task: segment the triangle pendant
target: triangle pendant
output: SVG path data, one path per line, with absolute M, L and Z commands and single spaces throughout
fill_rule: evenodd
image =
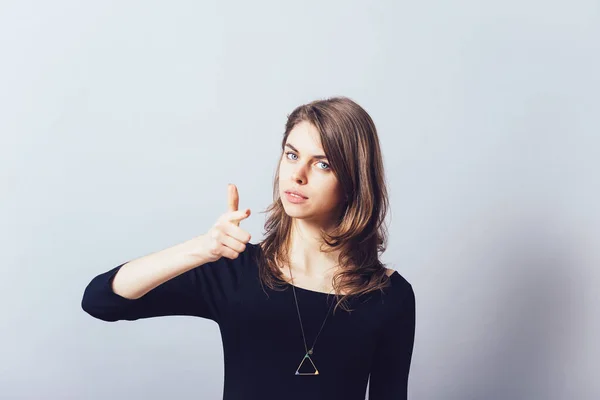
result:
M 304 357 L 297 370 L 295 374 L 296 375 L 319 375 L 319 373 L 308 353 L 304 356 Z M 310 366 L 309 364 L 306 360 L 310 361 Z M 303 369 L 303 365 L 307 365 L 304 367 Z

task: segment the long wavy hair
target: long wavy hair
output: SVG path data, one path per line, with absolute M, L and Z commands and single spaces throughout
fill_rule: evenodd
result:
M 389 277 L 378 256 L 386 250 L 388 233 L 385 221 L 389 203 L 385 180 L 382 156 L 376 127 L 368 113 L 353 100 L 343 96 L 314 101 L 297 107 L 288 116 L 281 145 L 282 153 L 278 165 L 281 161 L 288 136 L 297 124 L 304 121 L 310 122 L 318 130 L 324 152 L 345 194 L 345 207 L 338 218 L 336 227 L 329 233 L 322 230 L 322 239 L 326 247 L 321 246 L 323 252 L 340 251 L 338 272 L 333 276 L 333 285 L 337 301 L 334 311 L 339 306 L 348 311 L 352 311 L 348 306 L 348 300 L 389 286 Z M 292 224 L 292 218 L 285 211 L 279 193 L 279 168 L 277 168 L 273 188 L 273 202 L 264 212 L 268 214 L 265 224 L 265 239 L 259 243 L 261 249 L 258 261 L 261 284 L 276 290 L 284 290 L 289 286 L 278 265 L 289 265 L 289 243 Z

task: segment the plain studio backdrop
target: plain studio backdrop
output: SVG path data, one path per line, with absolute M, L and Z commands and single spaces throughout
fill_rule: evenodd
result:
M 238 185 L 241 206 L 254 212 L 242 225 L 258 243 L 263 237 L 264 210 L 272 200 L 272 185 L 286 117 L 296 105 L 339 94 L 353 98 L 373 116 L 382 144 L 391 204 L 389 246 L 381 260 L 411 281 L 417 297 L 416 335 L 409 385 L 411 400 L 520 399 L 599 399 L 600 275 L 600 101 L 600 4 L 596 1 L 429 1 L 425 2 L 361 1 L 164 1 L 62 2 L 3 1 L 0 6 L 1 264 L 0 399 L 221 399 L 224 357 L 218 327 L 213 321 L 179 316 L 109 323 L 91 318 L 80 307 L 84 287 L 96 275 L 123 262 L 171 246 L 206 232 L 227 207 L 227 183 Z

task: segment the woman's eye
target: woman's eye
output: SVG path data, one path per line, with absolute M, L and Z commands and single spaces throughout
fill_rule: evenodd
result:
M 326 170 L 330 169 L 330 167 L 327 163 L 323 162 L 319 162 L 319 163 L 324 165 L 327 167 L 325 168 L 321 168 L 322 170 Z M 296 156 L 295 153 L 291 152 L 287 151 L 289 152 L 285 152 L 285 156 L 292 155 Z M 288 159 L 290 158 L 288 157 L 287 157 Z

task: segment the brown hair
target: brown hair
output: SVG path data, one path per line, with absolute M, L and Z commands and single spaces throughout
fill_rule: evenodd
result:
M 359 105 L 347 97 L 333 97 L 300 105 L 288 116 L 281 146 L 282 150 L 281 161 L 287 138 L 297 123 L 308 121 L 318 130 L 324 151 L 345 195 L 345 209 L 338 219 L 336 228 L 329 234 L 322 231 L 323 240 L 328 247 L 322 251 L 340 251 L 338 272 L 333 276 L 333 284 L 338 300 L 337 305 L 350 312 L 346 302 L 352 296 L 359 296 L 389 286 L 389 279 L 386 269 L 379 259 L 378 253 L 385 251 L 387 244 L 387 228 L 384 222 L 389 204 L 384 174 L 382 156 L 376 127 L 368 113 Z M 275 290 L 281 285 L 288 286 L 278 265 L 287 265 L 290 234 L 292 219 L 284 210 L 279 193 L 279 170 L 276 171 L 273 188 L 273 203 L 265 210 L 268 214 L 264 227 L 266 231 L 265 239 L 260 243 L 262 256 L 258 259 L 260 282 Z M 342 291 L 347 293 L 339 298 Z

